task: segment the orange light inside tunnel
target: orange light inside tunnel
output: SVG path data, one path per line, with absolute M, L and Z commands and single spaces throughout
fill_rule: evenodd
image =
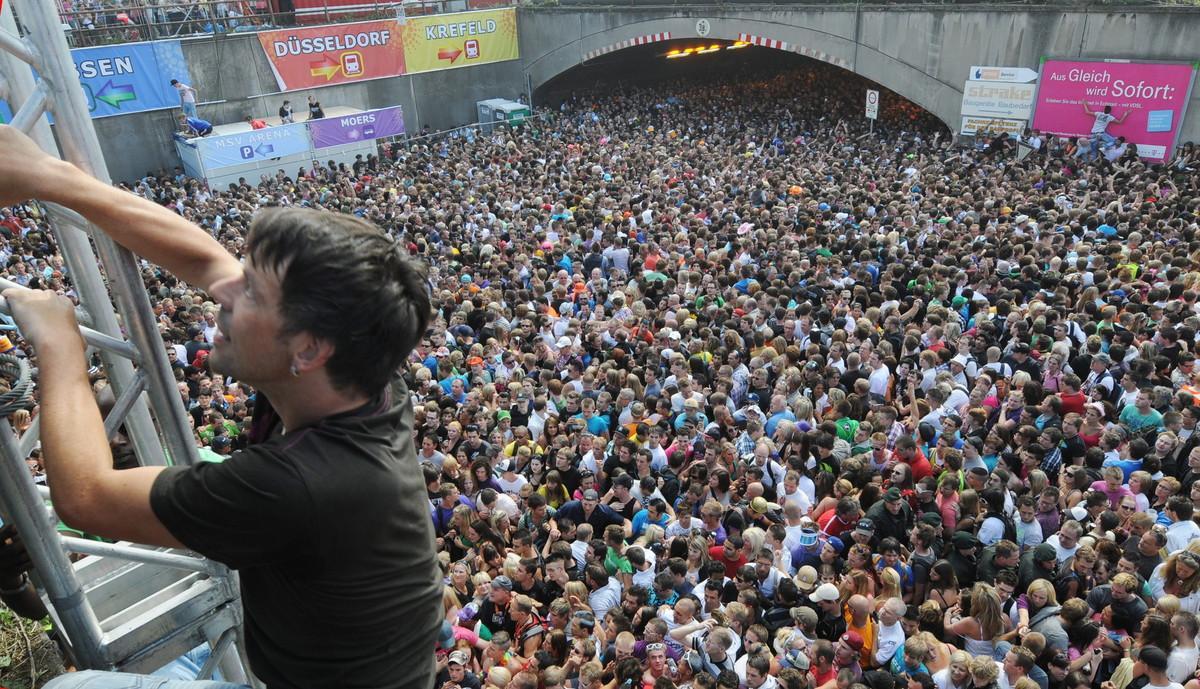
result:
M 713 44 L 706 46 L 691 47 L 680 49 L 672 49 L 662 56 L 668 59 L 675 59 L 695 55 L 706 54 L 718 52 L 724 49 L 734 49 L 746 47 L 751 44 L 739 41 L 729 45 Z

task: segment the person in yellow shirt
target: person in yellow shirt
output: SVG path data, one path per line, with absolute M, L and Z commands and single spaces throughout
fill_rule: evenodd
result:
M 863 595 L 855 594 L 848 599 L 844 609 L 844 615 L 847 626 L 847 631 L 857 632 L 863 641 L 863 646 L 859 654 L 859 662 L 863 669 L 869 668 L 874 655 L 874 646 L 876 638 L 875 622 L 871 614 L 871 605 L 868 599 Z

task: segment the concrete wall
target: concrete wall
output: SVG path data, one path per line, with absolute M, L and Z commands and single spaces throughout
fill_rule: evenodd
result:
M 790 49 L 848 68 L 920 104 L 957 131 L 963 84 L 971 64 L 1037 68 L 1042 57 L 1075 58 L 1132 58 L 1194 62 L 1200 55 L 1200 12 L 1189 8 L 1088 9 L 1084 8 L 901 5 L 893 6 L 790 6 L 786 9 L 728 6 L 719 7 L 625 9 L 549 8 L 521 10 L 520 27 L 523 66 L 535 89 L 559 74 L 584 62 L 588 53 L 640 36 L 670 32 L 673 39 L 697 38 L 697 20 L 706 19 L 711 29 L 708 38 L 734 40 L 743 33 L 787 42 Z M 1200 89 L 1194 89 L 1182 131 L 1182 140 L 1200 140 Z
M 343 105 L 364 109 L 401 105 L 404 111 L 407 130 L 414 133 L 426 124 L 440 130 L 476 121 L 475 101 L 498 97 L 513 99 L 526 88 L 519 60 L 499 63 L 326 87 L 312 90 L 324 106 Z M 255 35 L 240 34 L 227 37 L 184 39 L 183 50 L 192 74 L 192 84 L 200 93 L 199 115 L 217 125 L 242 120 L 247 114 L 274 115 L 284 98 L 289 98 L 301 119 L 308 90 L 279 94 L 277 83 Z M 172 137 L 178 110 L 140 113 L 94 120 L 111 176 L 116 180 L 129 180 L 161 168 L 169 169 L 178 164 Z

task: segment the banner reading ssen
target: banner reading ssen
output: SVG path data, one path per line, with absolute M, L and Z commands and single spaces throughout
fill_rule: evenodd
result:
M 409 73 L 423 72 L 511 60 L 519 58 L 516 10 L 507 9 L 447 14 L 408 18 L 403 27 L 405 62 Z
M 275 74 L 280 89 L 286 91 L 402 75 L 406 71 L 399 23 L 393 20 L 385 20 L 258 33 L 258 37 Z
M 1126 141 L 1136 144 L 1140 157 L 1160 162 L 1170 157 L 1182 123 L 1195 72 L 1190 64 L 1048 60 L 1043 63 L 1033 123 L 1034 128 L 1057 135 L 1080 137 L 1090 136 L 1096 117 L 1086 114 L 1084 107 L 1093 112 L 1103 112 L 1105 106 L 1112 106 L 1111 115 L 1118 119 L 1108 124 L 1106 132 L 1114 137 L 1125 137 Z
M 98 118 L 145 111 L 176 108 L 180 107 L 180 95 L 169 83 L 173 79 L 190 84 L 189 71 L 178 39 L 142 43 L 135 43 L 71 50 L 71 57 L 92 118 Z M 10 121 L 13 114 L 7 104 L 0 101 L 0 123 Z

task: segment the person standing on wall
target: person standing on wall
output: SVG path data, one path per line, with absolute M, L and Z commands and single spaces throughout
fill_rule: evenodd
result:
M 197 91 L 189 85 L 181 82 L 173 78 L 169 84 L 174 87 L 179 94 L 181 106 L 184 115 L 194 118 L 198 117 L 197 112 Z
M 14 288 L 4 292 L 26 345 L 32 345 L 38 363 L 43 457 L 56 511 L 68 525 L 105 538 L 192 550 L 236 569 L 239 574 L 250 668 L 268 687 L 358 687 L 431 686 L 435 672 L 433 652 L 442 623 L 442 587 L 425 489 L 414 449 L 412 399 L 398 371 L 428 327 L 432 310 L 423 267 L 375 226 L 350 216 L 299 208 L 264 208 L 252 221 L 241 262 L 202 229 L 168 209 L 108 185 L 47 154 L 17 129 L 0 125 L 0 207 L 38 198 L 74 209 L 126 247 L 205 293 L 221 305 L 209 365 L 257 391 L 249 445 L 220 463 L 115 470 L 101 416 L 89 383 L 84 349 L 70 300 L 49 291 Z M 226 689 L 227 683 L 159 681 L 123 674 L 92 671 L 63 675 L 46 686 L 56 689 L 108 689 L 152 684 L 159 689 Z

